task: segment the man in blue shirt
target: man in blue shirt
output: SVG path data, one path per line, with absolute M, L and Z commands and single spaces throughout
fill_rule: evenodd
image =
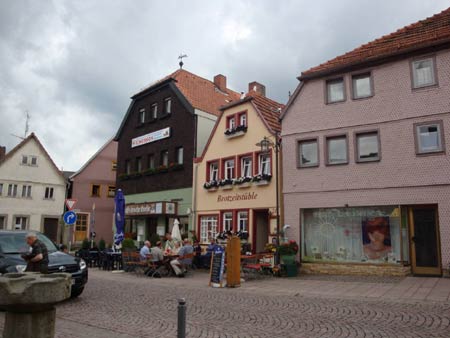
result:
M 182 269 L 183 266 L 187 266 L 192 264 L 193 253 L 194 251 L 192 244 L 190 239 L 186 239 L 185 238 L 183 247 L 181 247 L 178 253 L 179 256 L 178 259 L 172 260 L 170 263 L 174 271 L 178 277 L 184 277 L 184 273 Z
M 144 244 L 144 246 L 140 249 L 140 253 L 141 261 L 145 261 L 147 260 L 149 255 L 150 255 L 150 249 L 151 245 L 149 241 L 145 241 Z

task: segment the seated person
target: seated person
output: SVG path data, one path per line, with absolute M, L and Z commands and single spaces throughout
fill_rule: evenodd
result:
M 207 248 L 206 250 L 206 254 L 201 256 L 201 265 L 205 268 L 209 268 L 210 266 L 211 258 L 212 254 L 216 249 L 219 246 L 216 244 L 216 240 L 213 238 L 211 238 L 210 243 Z
M 140 255 L 141 261 L 145 261 L 147 260 L 149 255 L 150 255 L 150 249 L 151 245 L 149 241 L 148 240 L 144 242 L 144 246 L 140 249 Z
M 170 233 L 166 233 L 165 238 L 166 240 L 164 245 L 164 249 L 166 252 L 170 252 L 175 246 L 174 240 L 173 239 Z
M 178 253 L 180 257 L 176 259 L 171 261 L 170 263 L 175 273 L 178 277 L 184 277 L 184 271 L 182 270 L 182 266 L 185 265 L 191 265 L 192 263 L 192 258 L 183 258 L 187 255 L 193 254 L 194 250 L 193 245 L 192 247 L 190 239 L 185 239 L 184 242 L 184 246 L 180 248 Z
M 179 252 L 181 248 L 181 242 L 177 241 L 174 242 L 174 247 L 170 252 L 170 254 L 176 256 L 174 255 L 179 255 Z
M 162 264 L 161 263 L 164 259 L 163 253 L 162 248 L 161 250 L 162 245 L 161 241 L 158 241 L 155 246 L 151 248 L 152 261 L 158 264 Z

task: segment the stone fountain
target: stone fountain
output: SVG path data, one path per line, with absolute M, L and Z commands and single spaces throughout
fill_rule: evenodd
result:
M 66 273 L 44 274 L 28 272 L 26 273 L 10 273 L 0 276 L 0 308 L 6 311 L 4 331 L 3 338 L 54 338 L 55 328 L 56 313 L 55 304 L 69 298 L 71 293 L 71 275 Z

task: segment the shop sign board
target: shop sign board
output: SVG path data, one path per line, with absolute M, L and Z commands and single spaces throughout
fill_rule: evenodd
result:
M 224 262 L 225 258 L 225 253 L 223 249 L 224 248 L 218 247 L 217 248 L 212 254 L 212 256 L 210 268 L 210 281 L 209 285 L 215 287 L 223 287 Z
M 176 202 L 148 202 L 146 203 L 137 203 L 127 204 L 125 208 L 125 216 L 140 216 L 149 215 L 172 214 L 176 214 Z
M 168 127 L 163 129 L 140 136 L 132 139 L 131 144 L 131 148 L 132 148 L 157 141 L 170 137 L 171 133 L 171 131 L 170 127 Z

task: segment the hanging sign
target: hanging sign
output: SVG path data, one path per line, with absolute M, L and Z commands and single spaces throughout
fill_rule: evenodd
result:
M 155 131 L 132 139 L 131 144 L 131 148 L 132 148 L 146 144 L 153 142 L 170 137 L 171 132 L 170 127 L 167 127 L 167 128 Z

